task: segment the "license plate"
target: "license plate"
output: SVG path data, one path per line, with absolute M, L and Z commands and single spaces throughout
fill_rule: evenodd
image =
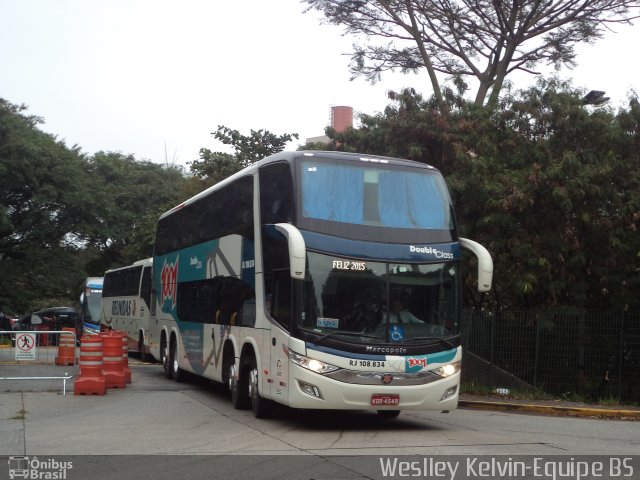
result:
M 399 405 L 400 401 L 400 397 L 399 394 L 374 394 L 371 398 L 371 406 L 390 406 Z

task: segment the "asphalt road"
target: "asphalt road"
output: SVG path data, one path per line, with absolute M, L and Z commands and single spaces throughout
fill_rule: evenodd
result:
M 15 386 L 5 383 L 0 394 L 0 457 L 21 456 L 52 458 L 71 456 L 76 460 L 76 475 L 89 467 L 117 462 L 118 476 L 102 468 L 91 472 L 91 478 L 146 478 L 150 470 L 159 469 L 152 478 L 182 478 L 181 469 L 193 472 L 189 478 L 211 477 L 213 470 L 225 478 L 381 478 L 379 459 L 411 455 L 420 458 L 445 455 L 466 456 L 492 455 L 519 456 L 637 455 L 640 450 L 640 430 L 637 422 L 597 419 L 551 417 L 461 409 L 445 414 L 437 412 L 408 412 L 390 420 L 369 412 L 297 411 L 283 407 L 277 409 L 274 419 L 256 420 L 250 411 L 238 411 L 232 407 L 225 388 L 194 377 L 181 384 L 165 379 L 159 366 L 135 361 L 131 363 L 133 382 L 124 389 L 110 389 L 105 396 L 75 396 L 71 385 L 66 396 L 61 394 L 61 380 L 52 386 L 30 382 Z M 0 478 L 7 474 L 0 464 Z

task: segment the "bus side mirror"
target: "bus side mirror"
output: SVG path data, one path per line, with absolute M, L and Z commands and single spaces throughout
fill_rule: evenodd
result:
M 478 258 L 478 292 L 486 292 L 491 291 L 493 271 L 493 261 L 491 256 L 485 247 L 474 241 L 464 238 L 458 238 L 462 247 L 471 251 Z
M 298 229 L 292 225 L 287 223 L 279 223 L 274 225 L 276 229 L 286 237 L 288 244 L 290 267 L 290 272 L 291 278 L 304 280 L 305 276 L 306 252 L 306 247 L 304 239 Z

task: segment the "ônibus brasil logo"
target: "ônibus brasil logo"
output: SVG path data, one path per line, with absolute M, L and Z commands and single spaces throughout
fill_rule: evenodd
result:
M 166 300 L 171 300 L 172 308 L 175 308 L 177 297 L 177 288 L 178 266 L 179 255 L 174 262 L 170 264 L 165 260 L 160 274 L 162 287 L 161 302 L 162 306 Z
M 27 456 L 9 456 L 8 460 L 9 470 L 9 478 L 12 480 L 16 478 L 39 480 L 66 480 L 68 477 L 68 470 L 73 469 L 73 462 L 69 461 L 59 461 L 52 458 L 48 458 L 43 460 L 36 457 L 31 458 Z

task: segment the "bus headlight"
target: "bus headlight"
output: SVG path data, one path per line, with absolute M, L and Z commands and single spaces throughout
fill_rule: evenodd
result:
M 314 359 L 309 358 L 305 356 L 292 351 L 288 348 L 283 346 L 283 349 L 293 363 L 319 374 L 324 374 L 332 372 L 339 369 L 339 367 Z
M 433 370 L 430 370 L 434 373 L 444 378 L 446 378 L 460 371 L 461 367 L 461 362 L 455 362 L 450 364 L 444 365 Z

